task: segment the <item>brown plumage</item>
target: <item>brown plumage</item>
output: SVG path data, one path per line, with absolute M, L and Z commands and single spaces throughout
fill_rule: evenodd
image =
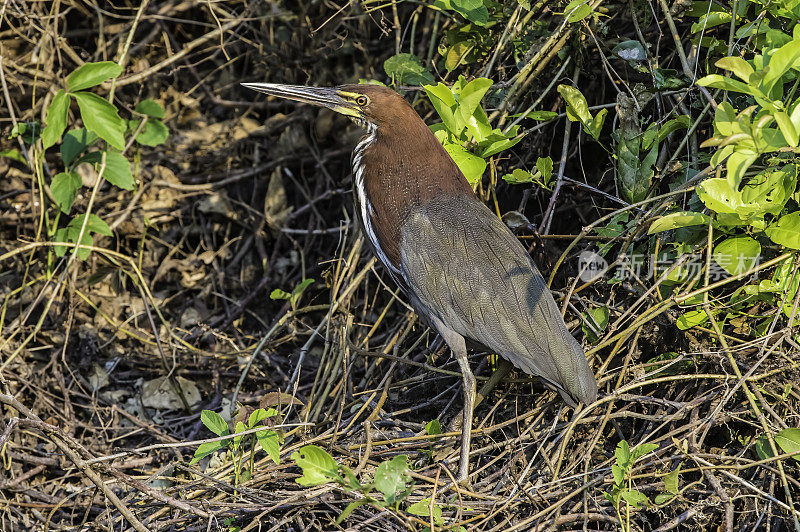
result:
M 417 113 L 402 97 L 385 87 L 370 85 L 347 85 L 335 88 L 317 88 L 267 84 L 244 84 L 250 88 L 273 95 L 327 107 L 350 117 L 368 131 L 353 151 L 354 178 L 360 218 L 368 238 L 378 256 L 419 314 L 442 336 L 459 362 L 464 382 L 464 414 L 458 481 L 467 480 L 471 422 L 476 383 L 468 363 L 465 338 L 484 344 L 527 373 L 539 376 L 556 389 L 570 405 L 595 401 L 598 387 L 579 344 L 570 334 L 536 265 L 510 230 L 477 199 L 461 171 Z

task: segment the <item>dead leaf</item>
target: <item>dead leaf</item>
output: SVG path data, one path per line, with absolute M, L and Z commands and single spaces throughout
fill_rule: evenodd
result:
M 304 406 L 304 403 L 292 395 L 280 392 L 267 392 L 259 401 L 259 407 L 265 409 L 270 407 L 290 404 L 295 405 Z
M 98 364 L 94 362 L 91 372 L 88 377 L 89 382 L 93 392 L 97 391 L 102 388 L 109 384 L 109 378 L 108 374 L 104 368 Z
M 238 218 L 232 207 L 227 195 L 224 191 L 215 191 L 201 199 L 198 203 L 198 210 L 205 214 L 219 214 L 234 219 Z
M 265 219 L 267 224 L 273 232 L 273 236 L 276 236 L 285 223 L 286 219 L 293 209 L 293 207 L 287 204 L 287 195 L 281 177 L 281 168 L 279 167 L 272 172 L 265 197 L 264 208 Z
M 161 377 L 143 383 L 142 388 L 142 403 L 145 407 L 164 410 L 173 410 L 182 409 L 184 405 L 178 393 L 174 390 L 172 385 L 167 377 Z M 199 390 L 195 383 L 179 376 L 176 378 L 187 402 L 190 407 L 200 402 L 201 398 Z

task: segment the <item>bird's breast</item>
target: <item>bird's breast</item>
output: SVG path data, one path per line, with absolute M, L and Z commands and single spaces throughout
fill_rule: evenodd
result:
M 402 229 L 413 210 L 443 196 L 466 195 L 474 198 L 474 193 L 457 166 L 426 126 L 419 134 L 399 136 L 389 133 L 373 124 L 366 124 L 367 132 L 354 149 L 352 160 L 357 210 L 365 233 L 380 260 L 397 280 L 401 270 Z

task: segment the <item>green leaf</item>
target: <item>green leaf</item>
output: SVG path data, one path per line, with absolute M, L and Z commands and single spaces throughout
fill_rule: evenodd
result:
M 761 245 L 754 239 L 748 236 L 742 236 L 740 237 L 729 237 L 717 245 L 713 251 L 713 257 L 716 262 L 720 266 L 731 275 L 736 275 L 750 270 L 758 261 L 761 253 Z
M 637 508 L 650 503 L 649 498 L 644 494 L 637 490 L 626 490 L 621 492 L 623 499 L 630 505 Z
M 85 127 L 102 138 L 112 146 L 120 150 L 124 149 L 124 135 L 125 125 L 114 106 L 94 93 L 84 92 L 72 93 L 78 104 Z
M 143 114 L 152 118 L 161 119 L 165 118 L 165 112 L 162 106 L 157 102 L 151 99 L 145 99 L 137 104 L 134 110 L 139 113 Z
M 527 118 L 539 121 L 549 121 L 554 119 L 558 117 L 558 113 L 551 111 L 536 110 L 525 114 L 525 118 Z M 513 118 L 516 118 L 522 115 L 512 115 Z
M 270 294 L 270 299 L 275 300 L 287 300 L 291 298 L 292 294 L 281 289 L 275 288 Z
M 481 149 L 479 151 L 481 157 L 485 159 L 500 152 L 510 148 L 516 145 L 524 138 L 525 134 L 509 137 L 500 133 L 498 129 L 495 129 L 480 145 Z M 480 109 L 479 112 L 484 113 Z
M 630 448 L 628 442 L 625 440 L 621 440 L 618 444 L 615 450 L 615 456 L 617 464 L 624 470 L 629 469 L 630 465 L 631 457 Z
M 442 433 L 442 428 L 440 423 L 438 419 L 433 419 L 425 425 L 425 430 L 428 435 L 437 435 Z
M 88 220 L 86 226 L 86 231 L 95 233 L 106 236 L 112 236 L 113 233 L 107 223 L 93 213 L 88 213 Z M 83 221 L 87 214 L 81 214 L 69 222 L 68 227 L 77 229 L 79 231 L 83 224 Z
M 237 450 L 244 436 L 240 434 L 247 430 L 247 428 L 242 421 L 236 421 L 234 425 L 234 433 L 235 435 L 232 441 L 232 443 L 234 450 Z
M 553 172 L 553 161 L 551 157 L 548 156 L 543 158 L 541 157 L 538 158 L 536 164 L 537 169 L 541 175 L 543 182 L 545 186 L 549 185 Z
M 472 39 L 464 39 L 454 43 L 448 48 L 445 59 L 445 68 L 449 71 L 451 71 L 463 64 L 468 64 L 471 58 L 471 54 L 476 46 L 476 42 Z
M 760 436 L 756 441 L 754 446 L 759 459 L 763 460 L 768 459 L 774 457 L 768 440 L 766 436 Z
M 679 492 L 679 477 L 681 466 L 679 465 L 676 469 L 667 474 L 664 478 L 665 486 L 666 491 L 676 496 Z
M 478 78 L 469 82 L 461 91 L 459 95 L 458 106 L 456 112 L 458 116 L 457 118 L 461 120 L 466 124 L 468 122 L 480 105 L 481 100 L 492 84 L 491 80 L 487 78 Z
M 80 241 L 81 248 L 74 248 L 76 257 L 80 260 L 85 260 L 90 255 L 91 250 L 84 246 L 93 246 L 93 238 L 89 226 L 87 226 Z M 72 220 L 66 229 L 66 240 L 77 245 L 80 234 L 81 225 L 72 223 L 76 220 L 82 221 L 83 215 Z
M 529 183 L 533 182 L 533 175 L 529 172 L 520 168 L 516 168 L 509 174 L 502 175 L 502 179 L 510 184 L 520 184 Z
M 716 74 L 710 74 L 696 81 L 698 85 L 705 87 L 719 88 L 725 90 L 747 94 L 758 94 L 758 91 L 755 91 L 746 84 L 740 81 L 729 78 Z
M 130 162 L 119 152 L 112 150 L 108 150 L 106 154 L 106 166 L 102 176 L 113 185 L 126 190 L 131 190 L 135 188 L 135 182 L 132 175 Z
M 353 490 L 367 493 L 367 492 L 371 491 L 372 486 L 362 486 L 351 470 L 345 466 L 341 466 L 341 471 L 344 473 L 345 481 L 343 484 L 346 488 Z
M 384 70 L 389 77 L 397 84 L 418 85 L 429 84 L 434 81 L 433 75 L 425 69 L 421 62 L 420 58 L 415 55 L 408 53 L 401 53 L 393 56 L 384 61 Z
M 663 216 L 654 221 L 650 226 L 648 230 L 648 235 L 650 235 L 665 231 L 686 227 L 700 225 L 706 225 L 710 219 L 707 215 L 701 213 L 688 211 L 682 211 Z
M 196 463 L 203 458 L 219 450 L 223 449 L 227 447 L 226 442 L 220 441 L 213 442 L 206 442 L 199 445 L 195 452 L 193 457 L 189 463 L 191 465 Z
M 94 133 L 84 128 L 79 128 L 68 131 L 64 136 L 60 148 L 60 152 L 63 164 L 66 166 L 72 163 L 75 158 L 95 142 L 99 137 Z
M 612 464 L 612 473 L 614 480 L 614 484 L 618 486 L 622 486 L 625 479 L 623 469 L 617 464 Z
M 783 111 L 776 111 L 773 115 L 783 136 L 790 146 L 796 148 L 798 145 L 798 132 L 787 113 Z
M 790 248 L 800 250 L 800 210 L 783 216 L 779 219 L 777 223 L 771 225 L 764 230 L 767 236 L 776 244 Z
M 567 104 L 566 110 L 567 116 L 570 121 L 578 121 L 584 124 L 588 123 L 592 118 L 591 114 L 588 109 L 588 104 L 585 98 L 577 88 L 567 85 L 561 84 L 557 89 Z
M 592 13 L 592 9 L 590 5 L 588 5 L 588 0 L 572 0 L 564 9 L 564 13 L 567 17 L 567 22 L 570 23 L 581 21 L 587 17 Z
M 717 213 L 728 214 L 737 214 L 743 205 L 741 193 L 733 189 L 727 180 L 723 178 L 710 178 L 699 184 L 696 191 L 700 199 L 708 208 Z
M 56 243 L 64 243 L 68 242 L 68 232 L 67 228 L 59 228 L 54 235 L 53 240 Z M 62 257 L 65 255 L 68 248 L 66 246 L 54 245 L 54 251 L 57 257 Z
M 603 124 L 608 112 L 608 110 L 604 108 L 599 111 L 595 116 L 595 117 L 588 122 L 584 126 L 587 131 L 595 140 L 599 140 L 599 136 L 602 130 Z
M 262 408 L 258 408 L 252 412 L 248 419 L 248 423 L 247 425 L 249 429 L 255 428 L 258 423 L 264 420 L 277 415 L 277 411 L 273 408 L 266 409 Z
M 335 520 L 335 524 L 339 525 L 356 509 L 362 506 L 370 503 L 370 499 L 359 499 L 349 503 L 341 513 Z
M 793 456 L 793 459 L 800 461 L 800 428 L 786 428 L 777 433 L 774 437 L 775 442 L 781 449 L 785 453 L 798 453 Z
M 482 0 L 450 0 L 453 9 L 458 13 L 471 22 L 479 26 L 484 26 L 488 21 L 489 16 L 488 11 Z
M 793 40 L 776 50 L 770 58 L 762 84 L 764 88 L 764 92 L 768 94 L 774 85 L 800 58 L 800 40 Z
M 46 125 L 42 133 L 43 149 L 46 150 L 57 142 L 66 128 L 67 122 L 67 117 L 70 99 L 68 94 L 62 89 L 55 95 L 47 109 L 46 116 Z
M 77 195 L 78 190 L 82 187 L 82 181 L 81 176 L 74 172 L 62 172 L 54 176 L 50 186 L 53 197 L 61 211 L 65 213 L 69 213 L 71 207 Z
M 581 328 L 588 342 L 593 344 L 599 340 L 599 333 L 605 330 L 609 322 L 610 312 L 607 306 L 601 306 L 590 310 L 582 315 L 582 319 Z
M 0 150 L 0 157 L 5 157 L 27 165 L 27 162 L 17 149 L 10 149 L 8 150 Z
M 456 105 L 455 97 L 450 89 L 441 82 L 436 85 L 426 85 L 422 87 L 426 92 L 432 105 L 439 115 L 446 128 L 454 135 L 458 136 L 464 128 L 465 124 L 458 128 L 454 115 L 453 109 Z
M 654 499 L 654 504 L 658 505 L 662 505 L 672 500 L 673 497 L 674 496 L 668 493 L 661 493 L 656 495 Z
M 485 160 L 471 153 L 459 145 L 455 144 L 446 144 L 444 147 L 463 173 L 469 184 L 474 186 L 481 178 L 483 174 L 487 164 Z
M 729 23 L 732 19 L 732 15 L 730 12 L 720 11 L 713 11 L 709 13 L 702 13 L 698 21 L 691 25 L 691 32 L 696 33 L 720 25 Z
M 136 142 L 142 145 L 154 147 L 162 144 L 168 138 L 169 132 L 168 128 L 160 120 L 154 119 L 149 119 L 136 137 Z M 138 130 L 141 120 L 131 120 L 129 123 L 129 129 L 132 133 Z
M 107 61 L 94 63 L 86 63 L 71 73 L 67 79 L 67 85 L 70 92 L 78 91 L 95 86 L 109 79 L 118 77 L 122 72 L 122 67 L 115 62 Z
M 387 461 L 382 462 L 376 470 L 374 480 L 375 487 L 383 494 L 385 500 L 390 503 L 394 502 L 398 491 L 404 490 L 410 477 L 407 472 L 408 468 L 408 461 L 406 455 L 398 455 Z
M 704 310 L 693 310 L 682 314 L 684 315 L 679 316 L 676 322 L 677 327 L 681 330 L 687 330 L 703 323 L 709 318 Z
M 227 423 L 220 414 L 210 410 L 203 410 L 201 413 L 201 421 L 210 431 L 219 436 L 224 436 L 230 434 L 229 428 Z
M 657 449 L 659 445 L 650 443 L 642 443 L 635 447 L 631 452 L 631 463 L 635 462 L 639 458 Z
M 342 482 L 343 480 L 338 471 L 338 464 L 326 451 L 315 445 L 307 445 L 292 453 L 291 458 L 302 470 L 303 476 L 297 479 L 296 482 L 304 486 L 315 486 L 331 482 Z
M 424 498 L 418 502 L 411 504 L 406 510 L 408 513 L 422 517 L 431 517 L 431 502 L 430 498 Z M 442 510 L 440 505 L 434 502 L 433 507 L 433 515 L 434 523 L 440 526 L 444 524 L 442 516 Z
M 715 62 L 716 66 L 732 72 L 744 82 L 747 83 L 754 71 L 753 67 L 746 61 L 740 57 L 725 57 Z
M 274 430 L 264 430 L 256 433 L 257 442 L 277 466 L 280 464 L 280 437 Z
M 733 152 L 728 158 L 726 162 L 727 175 L 727 179 L 732 189 L 737 189 L 741 183 L 745 173 L 758 157 L 758 154 L 750 150 L 742 149 Z
M 680 129 L 690 128 L 691 122 L 691 118 L 687 115 L 682 115 L 677 118 L 669 120 L 659 128 L 658 132 L 657 141 L 661 142 L 671 133 Z
M 604 491 L 603 494 L 606 499 L 612 504 L 615 509 L 619 508 L 621 498 L 620 493 L 621 493 L 619 489 L 614 489 L 611 493 Z M 615 465 L 611 467 L 616 467 Z

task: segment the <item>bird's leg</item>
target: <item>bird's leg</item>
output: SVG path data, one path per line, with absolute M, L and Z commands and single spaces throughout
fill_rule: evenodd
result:
M 462 375 L 464 403 L 462 425 L 462 435 L 458 471 L 456 477 L 456 481 L 461 484 L 467 483 L 469 468 L 469 455 L 471 436 L 471 429 L 476 390 L 476 381 L 469 365 L 466 346 L 464 337 L 443 324 L 440 320 L 434 317 L 432 321 L 440 335 L 450 348 L 459 364 Z
M 466 483 L 469 472 L 469 457 L 471 437 L 471 430 L 476 390 L 476 380 L 471 370 L 467 356 L 466 348 L 463 337 L 460 340 L 460 346 L 450 346 L 458 361 L 462 375 L 463 383 L 463 392 L 464 400 L 462 426 L 462 437 L 458 471 L 456 477 L 457 483 Z

